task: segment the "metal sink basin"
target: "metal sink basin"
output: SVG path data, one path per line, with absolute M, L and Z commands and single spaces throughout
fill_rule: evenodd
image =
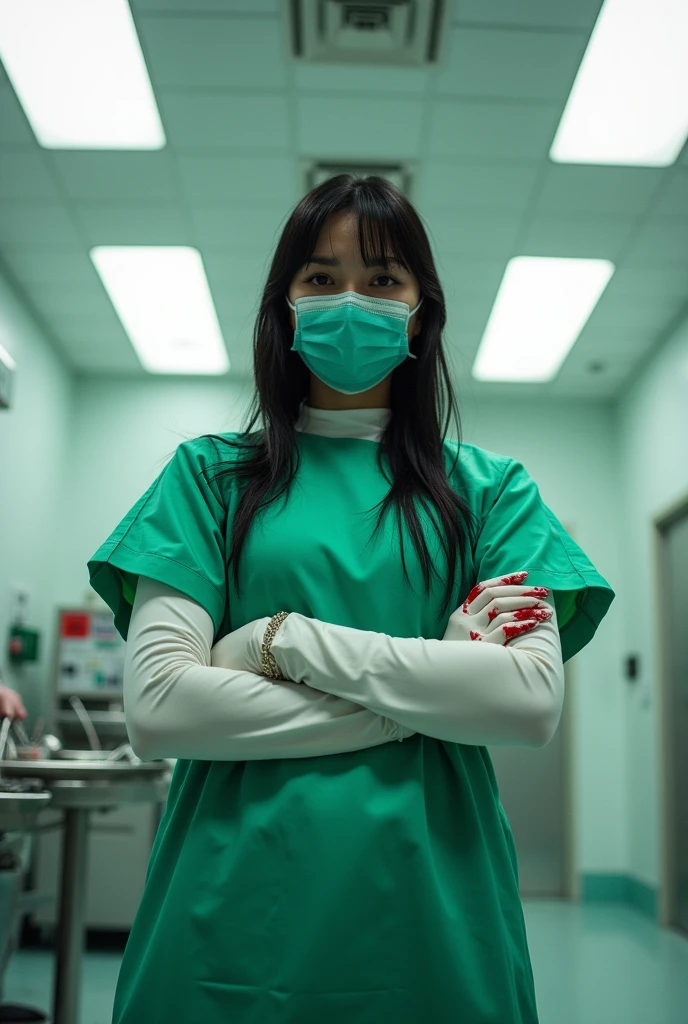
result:
M 52 807 L 83 810 L 115 807 L 125 803 L 151 802 L 165 803 L 172 773 L 169 763 L 163 760 L 133 764 L 121 761 L 108 763 L 102 756 L 99 760 L 85 759 L 70 760 L 58 759 L 40 761 L 0 760 L 0 775 L 26 779 L 39 779 L 46 787 L 52 799 Z
M 169 771 L 169 766 L 165 760 L 145 762 L 134 764 L 124 761 L 108 761 L 102 756 L 98 759 L 64 759 L 58 758 L 47 760 L 0 760 L 0 774 L 7 777 L 34 778 L 42 779 L 48 785 L 55 781 L 88 780 L 114 783 L 135 778 L 140 779 L 150 778 Z
M 110 751 L 85 749 L 66 749 L 62 748 L 53 755 L 53 760 L 87 761 L 92 762 L 105 761 Z
M 32 827 L 38 814 L 49 805 L 52 799 L 52 794 L 47 791 L 42 792 L 0 792 L 0 831 L 26 830 Z

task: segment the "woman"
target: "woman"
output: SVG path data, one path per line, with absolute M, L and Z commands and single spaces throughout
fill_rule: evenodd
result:
M 257 393 L 246 430 L 188 440 L 89 562 L 92 586 L 109 602 L 126 645 L 125 707 L 132 746 L 143 758 L 178 757 L 165 813 L 154 844 L 145 891 L 124 956 L 112 1020 L 118 1024 L 287 1024 L 536 1023 L 537 1009 L 518 884 L 516 854 L 486 744 L 545 745 L 556 730 L 563 700 L 563 662 L 590 641 L 615 594 L 543 502 L 536 485 L 519 461 L 446 438 L 443 387 L 456 411 L 442 345 L 446 307 L 425 231 L 407 198 L 382 178 L 340 175 L 315 188 L 295 207 L 278 243 L 258 313 L 253 351 Z

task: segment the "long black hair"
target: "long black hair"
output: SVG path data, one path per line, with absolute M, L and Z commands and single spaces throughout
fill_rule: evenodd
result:
M 408 345 L 418 359 L 406 360 L 391 373 L 391 418 L 378 446 L 377 459 L 381 471 L 390 482 L 390 490 L 376 508 L 380 509 L 373 535 L 377 533 L 387 512 L 393 508 L 400 531 L 402 566 L 409 586 L 400 517 L 403 513 L 422 567 L 426 591 L 430 589 L 431 560 L 416 509 L 416 499 L 431 518 L 447 557 L 446 587 L 442 615 L 447 612 L 454 584 L 457 546 L 463 567 L 467 540 L 461 517 L 467 521 L 469 534 L 473 514 L 467 502 L 449 485 L 443 442 L 453 411 L 460 447 L 461 421 L 442 344 L 446 315 L 445 302 L 426 232 L 414 207 L 396 187 L 382 177 L 339 174 L 309 191 L 294 208 L 280 236 L 262 295 L 253 335 L 255 390 L 242 430 L 230 441 L 217 435 L 210 435 L 246 453 L 216 475 L 215 480 L 228 473 L 246 483 L 232 523 L 232 546 L 227 568 L 233 564 L 234 585 L 239 593 L 239 561 L 254 515 L 286 493 L 287 499 L 300 462 L 295 427 L 302 402 L 309 397 L 310 373 L 298 352 L 292 352 L 293 331 L 285 298 L 295 274 L 309 261 L 327 216 L 349 210 L 357 217 L 359 249 L 364 263 L 386 265 L 388 253 L 417 277 L 423 302 L 422 328 Z M 259 419 L 262 428 L 250 433 Z

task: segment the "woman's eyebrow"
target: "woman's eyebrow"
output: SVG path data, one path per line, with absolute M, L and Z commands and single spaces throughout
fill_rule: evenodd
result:
M 397 258 L 391 256 L 389 257 L 377 256 L 363 264 L 368 268 L 380 267 L 386 270 L 389 265 L 398 266 L 405 270 L 405 265 Z M 335 257 L 330 257 L 322 255 L 313 255 L 305 265 L 317 264 L 332 267 L 341 266 L 340 261 Z

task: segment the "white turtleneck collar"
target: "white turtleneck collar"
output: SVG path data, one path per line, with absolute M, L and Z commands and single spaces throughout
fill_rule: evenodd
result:
M 301 407 L 300 416 L 294 428 L 298 431 L 332 437 L 347 437 L 379 441 L 391 417 L 391 410 L 387 408 L 336 410 L 314 409 L 304 402 Z

